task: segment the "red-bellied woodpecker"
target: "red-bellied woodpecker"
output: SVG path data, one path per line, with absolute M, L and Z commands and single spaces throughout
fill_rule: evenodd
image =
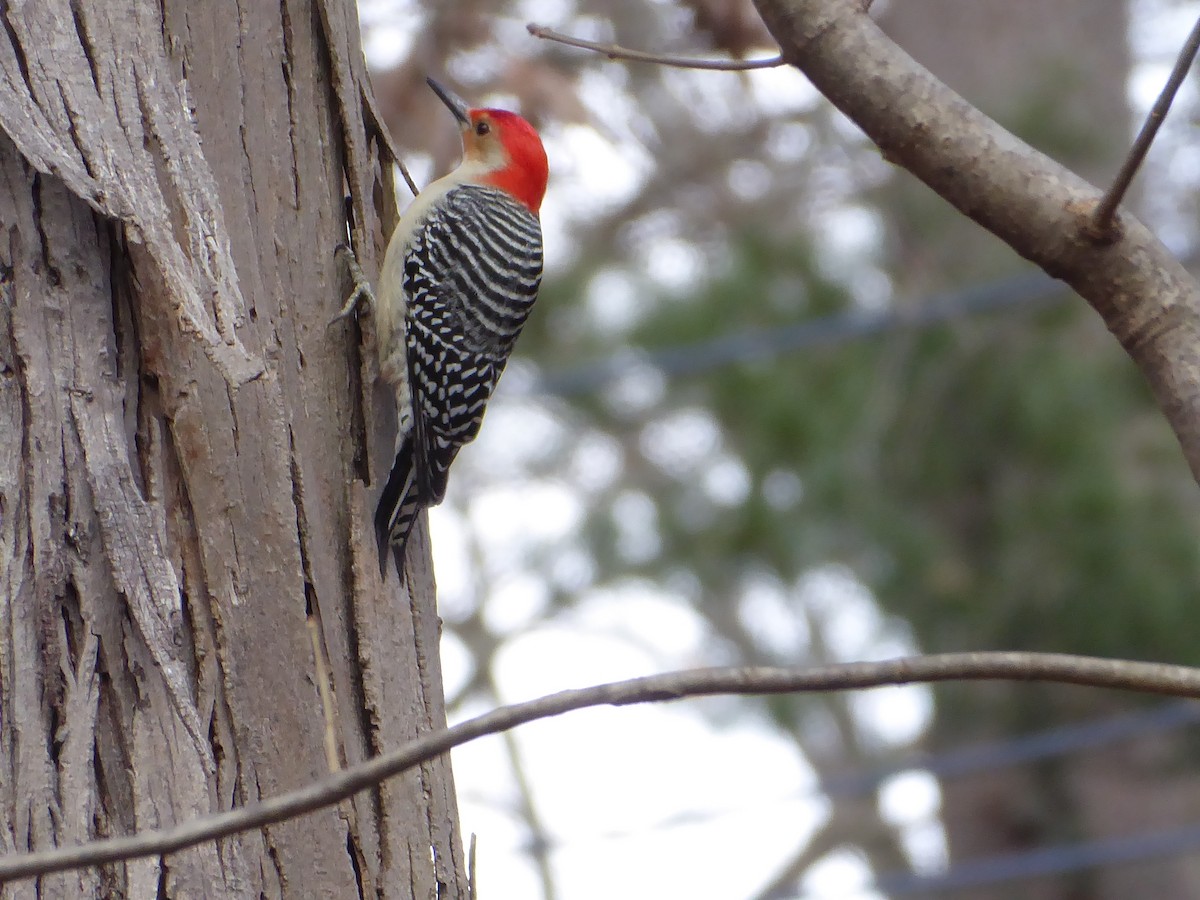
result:
M 402 550 L 419 510 L 440 503 L 445 494 L 449 467 L 462 446 L 476 437 L 488 402 L 537 295 L 542 275 L 542 243 L 539 212 L 548 179 L 547 155 L 534 128 L 520 116 L 506 110 L 473 108 L 430 78 L 428 84 L 452 112 L 462 129 L 463 161 L 454 171 L 424 188 L 402 215 L 387 248 L 374 303 L 381 376 L 395 389 L 399 429 L 395 461 L 376 510 L 375 523 L 382 571 L 390 545 Z M 361 293 L 371 296 L 360 281 L 349 308 Z

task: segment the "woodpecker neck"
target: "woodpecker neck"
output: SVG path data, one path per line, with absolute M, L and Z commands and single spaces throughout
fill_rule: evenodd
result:
M 491 173 L 481 179 L 481 183 L 496 187 L 506 192 L 537 216 L 545 191 L 545 180 L 539 185 L 528 173 L 511 166 Z

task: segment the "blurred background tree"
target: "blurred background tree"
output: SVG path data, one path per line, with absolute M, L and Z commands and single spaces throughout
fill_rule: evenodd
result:
M 458 140 L 423 78 L 435 72 L 475 102 L 518 107 L 547 135 L 553 178 L 545 209 L 549 266 L 542 298 L 478 441 L 460 457 L 447 504 L 432 516 L 452 706 L 459 714 L 572 685 L 686 665 L 826 662 L 943 650 L 1038 649 L 1200 664 L 1188 613 L 1200 571 L 1195 484 L 1137 372 L 1091 311 L 903 173 L 897 173 L 791 69 L 719 74 L 617 62 L 528 37 L 529 19 L 581 37 L 663 52 L 767 56 L 772 46 L 749 0 L 529 0 L 505 3 L 362 1 L 361 12 L 378 95 L 419 184 L 453 164 Z M 931 691 L 919 688 L 616 714 L 593 726 L 541 726 L 455 756 L 465 826 L 480 831 L 486 871 L 512 895 L 746 897 L 940 896 L 1066 898 L 1197 895 L 1197 837 L 1125 852 L 1134 840 L 1193 825 L 1200 787 L 1190 755 L 1190 706 L 1124 736 L 1022 750 L 1011 738 L 1114 717 L 1130 699 L 1091 691 L 978 684 Z M 887 31 L 925 66 L 1024 139 L 1099 184 L 1116 170 L 1139 115 L 1172 60 L 1196 3 L 1124 0 L 878 0 L 875 12 Z M 1191 194 L 1200 171 L 1179 135 L 1188 113 L 1177 111 L 1137 199 L 1144 216 L 1185 255 L 1196 240 Z M 682 788 L 654 766 L 711 766 L 706 747 L 738 735 L 728 770 Z M 636 848 L 673 846 L 654 857 L 667 889 L 638 867 Z M 990 763 L 940 766 L 976 744 Z M 747 814 L 760 831 L 741 849 Z

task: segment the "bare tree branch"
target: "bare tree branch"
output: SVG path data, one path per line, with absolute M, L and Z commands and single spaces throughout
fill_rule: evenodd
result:
M 726 60 L 680 57 L 624 48 L 614 44 L 606 44 L 573 37 L 530 22 L 526 27 L 529 33 L 535 37 L 604 54 L 610 59 L 621 59 L 653 63 L 670 67 L 722 71 L 742 71 L 776 67 L 784 65 L 785 61 L 781 55 L 764 59 L 752 60 Z
M 477 896 L 476 866 L 477 860 L 477 834 L 473 832 L 470 837 L 468 856 L 468 900 L 476 900 Z
M 403 158 L 388 129 L 373 92 L 365 82 L 362 86 L 361 94 L 370 124 L 382 141 L 386 149 L 387 153 L 396 164 L 407 186 L 415 197 L 419 193 L 419 189 L 407 168 Z
M 1200 475 L 1200 286 L 1153 234 L 1132 216 L 1121 214 L 1119 236 L 1110 242 L 1096 242 L 1089 226 L 1101 193 L 1072 172 L 1020 141 L 947 87 L 891 41 L 865 13 L 860 0 L 755 0 L 756 6 L 787 59 L 879 146 L 885 158 L 909 170 L 939 195 L 1051 275 L 1066 282 L 1094 307 L 1142 372 L 1181 445 L 1194 477 Z
M 270 800 L 202 818 L 171 828 L 35 853 L 17 854 L 0 858 L 0 882 L 139 857 L 168 854 L 209 841 L 292 818 L 330 806 L 476 738 L 574 710 L 601 705 L 619 706 L 715 695 L 752 695 L 858 689 L 889 685 L 964 680 L 1008 680 L 1062 683 L 1185 697 L 1200 697 L 1200 668 L 1059 654 L 1013 652 L 955 653 L 817 667 L 738 667 L 688 670 L 572 690 L 501 708 L 446 729 L 424 734 L 397 749 Z
M 1095 210 L 1090 226 L 1095 239 L 1103 241 L 1114 237 L 1112 220 L 1116 210 L 1147 154 L 1162 124 L 1165 120 L 1177 92 L 1191 67 L 1200 46 L 1200 19 L 1198 19 L 1180 53 L 1165 86 L 1157 99 L 1113 183 Z

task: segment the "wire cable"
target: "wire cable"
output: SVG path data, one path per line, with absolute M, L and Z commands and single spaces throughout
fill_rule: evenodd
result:
M 733 364 L 755 362 L 812 347 L 835 345 L 897 330 L 929 328 L 955 319 L 992 312 L 1038 308 L 1067 297 L 1069 290 L 1064 284 L 1038 271 L 932 296 L 910 308 L 879 313 L 852 310 L 778 328 L 750 330 L 701 342 L 652 350 L 627 350 L 604 359 L 542 376 L 534 390 L 566 397 L 593 393 L 640 366 L 650 367 L 669 377 L 695 376 Z

